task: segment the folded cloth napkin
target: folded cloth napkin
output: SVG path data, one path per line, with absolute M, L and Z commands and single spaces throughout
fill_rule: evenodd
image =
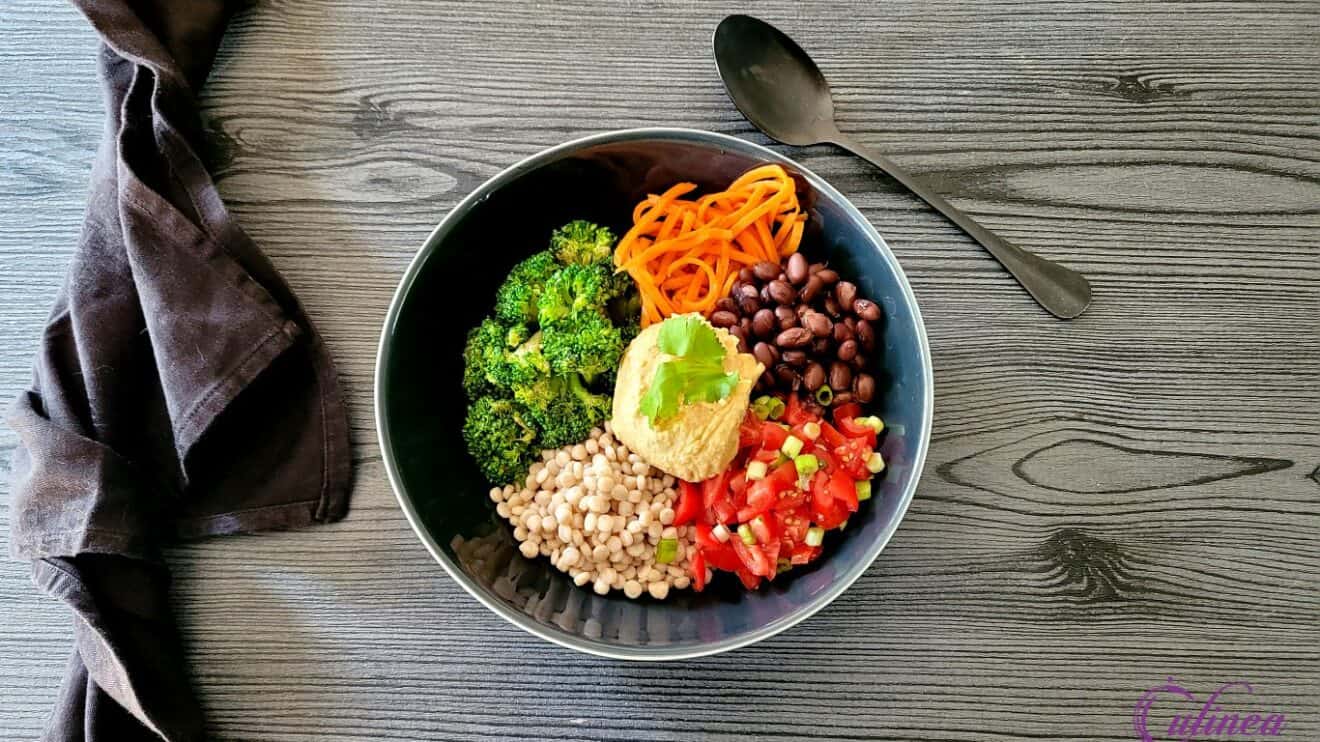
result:
M 12 466 L 11 553 L 33 562 L 33 582 L 67 604 L 74 616 L 75 649 L 45 739 L 93 742 L 203 739 L 202 713 L 188 685 L 181 648 L 168 603 L 168 572 L 160 561 L 160 546 L 178 538 L 300 526 L 337 519 L 346 513 L 350 475 L 347 423 L 332 362 L 299 303 L 277 272 L 228 214 L 197 151 L 201 139 L 196 94 L 207 74 L 226 23 L 238 3 L 221 0 L 73 0 L 103 39 L 99 57 L 109 118 L 92 175 L 91 197 L 80 242 L 41 339 L 32 386 L 15 401 L 8 420 L 21 439 Z

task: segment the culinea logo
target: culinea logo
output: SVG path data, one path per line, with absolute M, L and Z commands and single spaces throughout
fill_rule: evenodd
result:
M 1139 742 L 1156 742 L 1160 740 L 1177 740 L 1181 742 L 1215 738 L 1281 736 L 1285 723 L 1285 714 L 1278 712 L 1248 712 L 1229 702 L 1228 695 L 1254 694 L 1254 690 L 1249 683 L 1242 681 L 1226 683 L 1212 693 L 1196 711 L 1197 698 L 1188 690 L 1178 685 L 1171 676 L 1166 684 L 1148 689 L 1136 704 L 1133 717 L 1133 725 Z

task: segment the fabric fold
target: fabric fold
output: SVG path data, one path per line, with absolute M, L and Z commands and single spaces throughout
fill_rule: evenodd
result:
M 13 461 L 10 552 L 33 562 L 34 584 L 69 607 L 74 617 L 74 651 L 44 739 L 65 741 L 194 740 L 205 738 L 201 708 L 189 688 L 183 654 L 168 602 L 169 577 L 160 548 L 175 539 L 303 526 L 335 520 L 346 513 L 351 475 L 347 419 L 329 353 L 287 283 L 228 213 L 199 154 L 200 127 L 196 98 L 231 13 L 243 4 L 221 0 L 73 0 L 101 36 L 100 66 L 108 119 L 93 171 L 88 208 L 79 243 L 41 339 L 31 387 L 16 398 L 7 418 L 21 441 Z

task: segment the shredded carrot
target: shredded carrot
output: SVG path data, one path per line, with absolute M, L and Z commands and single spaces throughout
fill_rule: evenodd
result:
M 710 315 L 719 299 L 728 295 L 740 270 L 762 261 L 776 262 L 796 252 L 802 239 L 806 218 L 797 199 L 795 182 L 781 166 L 774 164 L 757 167 L 743 174 L 725 191 L 703 195 L 695 200 L 681 198 L 698 188 L 695 183 L 678 183 L 659 195 L 648 195 L 633 210 L 633 226 L 616 245 L 614 261 L 618 271 L 627 273 L 635 280 L 642 298 L 642 326 L 649 326 L 673 314 L 695 312 Z

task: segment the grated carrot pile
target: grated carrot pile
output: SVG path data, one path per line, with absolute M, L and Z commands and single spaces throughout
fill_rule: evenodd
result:
M 650 195 L 633 209 L 633 226 L 617 245 L 613 259 L 618 271 L 625 271 L 636 281 L 642 301 L 641 323 L 644 328 L 672 315 L 693 312 L 709 315 L 719 299 L 729 294 L 740 269 L 764 261 L 777 262 L 798 250 L 807 216 L 800 209 L 794 181 L 780 165 L 759 166 L 742 175 L 724 191 L 689 200 L 680 198 L 697 189 L 694 183 L 680 182 L 659 195 Z

